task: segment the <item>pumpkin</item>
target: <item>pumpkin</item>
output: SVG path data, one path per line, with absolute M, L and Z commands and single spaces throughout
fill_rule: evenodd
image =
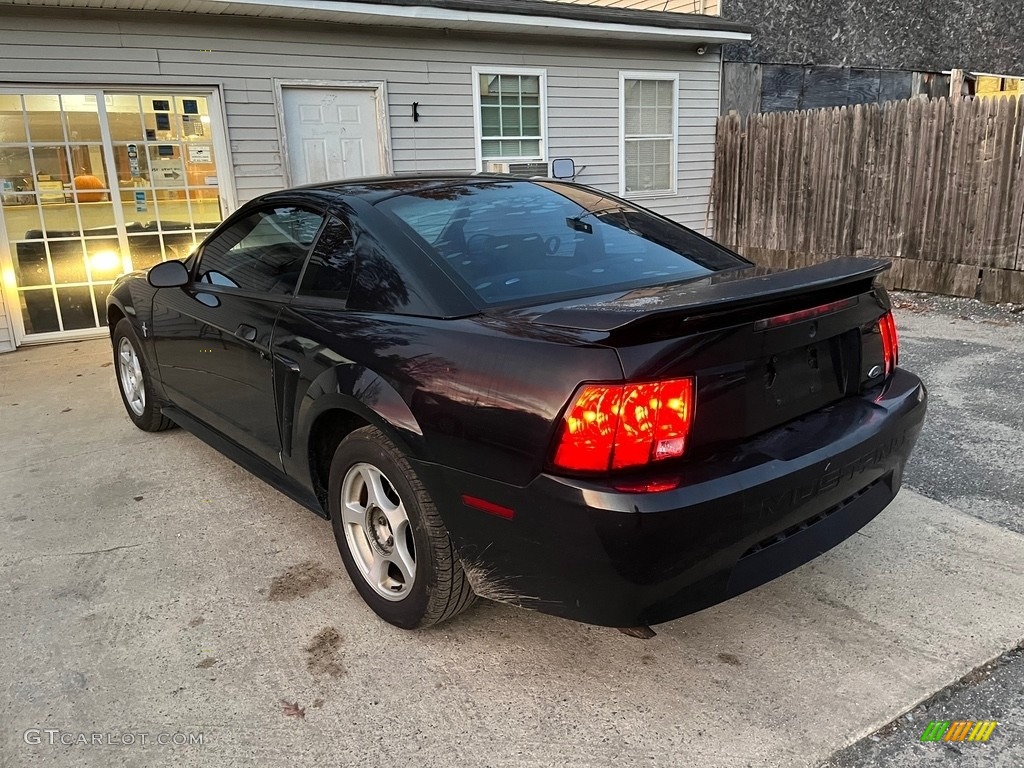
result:
M 106 185 L 98 177 L 91 175 L 79 175 L 74 178 L 73 183 L 77 191 L 76 198 L 78 202 L 101 202 L 106 200 L 107 196 L 106 192 L 88 192 L 82 190 L 97 190 L 104 189 Z

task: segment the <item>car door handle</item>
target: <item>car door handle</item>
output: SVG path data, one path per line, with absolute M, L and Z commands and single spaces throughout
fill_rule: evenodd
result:
M 257 333 L 256 328 L 246 324 L 240 324 L 234 335 L 243 340 L 250 342 L 256 341 Z

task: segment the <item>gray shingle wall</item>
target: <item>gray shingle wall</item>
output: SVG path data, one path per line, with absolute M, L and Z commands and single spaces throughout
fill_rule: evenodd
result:
M 920 71 L 942 71 L 954 68 L 1008 75 L 1024 75 L 1024 17 L 1019 3 L 998 0 L 858 0 L 728 0 L 722 4 L 722 18 L 755 26 L 751 43 L 729 45 L 726 50 L 725 60 L 781 64 L 832 65 Z

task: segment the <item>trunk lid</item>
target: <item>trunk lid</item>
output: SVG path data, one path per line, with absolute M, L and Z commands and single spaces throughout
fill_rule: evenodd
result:
M 696 451 L 747 438 L 853 395 L 883 381 L 873 369 L 883 363 L 882 341 L 876 326 L 889 305 L 884 289 L 874 285 L 875 278 L 890 266 L 886 260 L 844 258 L 801 269 L 777 271 L 752 266 L 723 272 L 687 283 L 665 285 L 517 311 L 520 321 L 593 333 L 593 341 L 616 348 L 626 381 L 651 381 L 689 376 L 696 377 L 694 419 L 689 448 Z

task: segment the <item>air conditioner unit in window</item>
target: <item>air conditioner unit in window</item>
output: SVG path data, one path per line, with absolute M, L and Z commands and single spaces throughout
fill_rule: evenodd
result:
M 485 173 L 506 174 L 522 178 L 549 177 L 549 171 L 548 164 L 543 162 L 523 163 L 491 162 L 485 162 Z

